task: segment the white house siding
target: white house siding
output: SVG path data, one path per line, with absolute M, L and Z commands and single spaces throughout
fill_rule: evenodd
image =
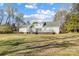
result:
M 35 28 L 43 28 L 43 24 L 41 23 L 37 23 L 39 24 L 35 24 L 34 27 Z
M 41 32 L 53 33 L 59 34 L 60 30 L 59 27 L 44 27 L 46 28 L 42 28 Z
M 52 27 L 54 32 L 57 34 L 61 33 L 60 32 L 60 27 Z
M 38 34 L 39 33 L 54 33 L 59 34 L 60 30 L 59 27 L 41 27 L 43 28 L 38 28 Z M 19 32 L 24 32 L 25 33 L 29 32 L 34 32 L 32 33 L 36 32 L 36 30 L 37 28 L 31 28 L 33 29 L 27 28 L 21 28 L 20 27 Z M 30 31 L 30 30 L 31 30 L 32 31 Z
M 36 28 L 32 28 L 32 32 L 36 32 Z
M 19 28 L 19 32 L 24 32 L 24 33 L 28 32 L 28 29 L 26 28 Z
M 50 32 L 49 33 L 51 32 L 52 34 L 53 30 L 51 27 L 46 27 L 41 29 L 43 30 L 40 32 L 48 32 L 46 33 Z

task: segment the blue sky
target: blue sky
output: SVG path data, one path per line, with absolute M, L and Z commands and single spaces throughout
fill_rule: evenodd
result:
M 18 8 L 18 12 L 19 12 L 23 13 L 25 18 L 29 20 L 35 19 L 39 19 L 46 20 L 47 19 L 48 20 L 52 20 L 53 19 L 55 14 L 57 13 L 55 12 L 61 9 L 69 10 L 72 6 L 72 4 L 64 3 L 14 3 L 13 6 Z M 2 3 L 1 3 L 0 6 L 0 8 L 3 8 L 7 5 Z

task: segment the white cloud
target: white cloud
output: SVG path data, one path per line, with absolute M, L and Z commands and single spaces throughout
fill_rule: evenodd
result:
M 55 3 L 50 3 L 50 5 L 53 5 Z
M 25 5 L 26 8 L 35 8 L 31 5 Z
M 31 15 L 24 15 L 24 18 L 27 18 L 33 16 Z
M 5 15 L 7 15 L 7 12 L 4 12 Z
M 42 14 L 46 14 L 50 13 L 50 10 L 38 10 L 37 13 Z
M 24 15 L 25 18 L 29 18 L 33 20 L 33 19 L 36 20 L 34 19 L 39 20 L 53 20 L 55 13 L 54 11 L 48 10 L 39 10 L 41 9 L 37 10 L 37 13 L 35 14 L 28 15 Z
M 31 9 L 36 9 L 37 8 L 36 4 L 26 4 L 25 7 Z
M 41 9 L 37 10 L 38 15 L 39 14 L 48 15 L 54 15 L 56 13 L 54 11 L 48 10 L 44 10 Z
M 57 9 L 53 7 L 52 9 Z
M 55 12 L 54 11 L 46 10 L 41 10 L 39 14 L 41 18 L 46 19 L 53 19 L 53 17 L 55 14 Z M 39 19 L 39 16 L 38 17 Z

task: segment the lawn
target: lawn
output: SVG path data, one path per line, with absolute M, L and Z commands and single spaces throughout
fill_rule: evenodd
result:
M 4 56 L 2 55 L 6 56 L 8 55 L 9 56 L 79 56 L 79 33 L 68 33 L 66 34 L 0 34 L 0 55 L 1 55 Z

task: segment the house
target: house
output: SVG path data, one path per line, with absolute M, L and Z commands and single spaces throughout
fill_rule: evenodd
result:
M 58 22 L 46 22 L 46 25 L 42 28 L 42 32 L 49 33 L 54 33 L 59 34 L 60 30 L 60 26 L 56 23 Z
M 29 24 L 24 25 L 20 26 L 19 31 L 20 32 L 26 33 L 30 32 L 29 29 Z
M 46 22 L 37 21 L 33 21 L 31 24 L 27 24 L 23 26 L 22 25 L 19 29 L 19 32 L 30 33 L 54 33 L 59 34 L 60 32 L 60 23 L 59 25 L 60 22 L 59 21 L 53 22 L 50 21 Z

